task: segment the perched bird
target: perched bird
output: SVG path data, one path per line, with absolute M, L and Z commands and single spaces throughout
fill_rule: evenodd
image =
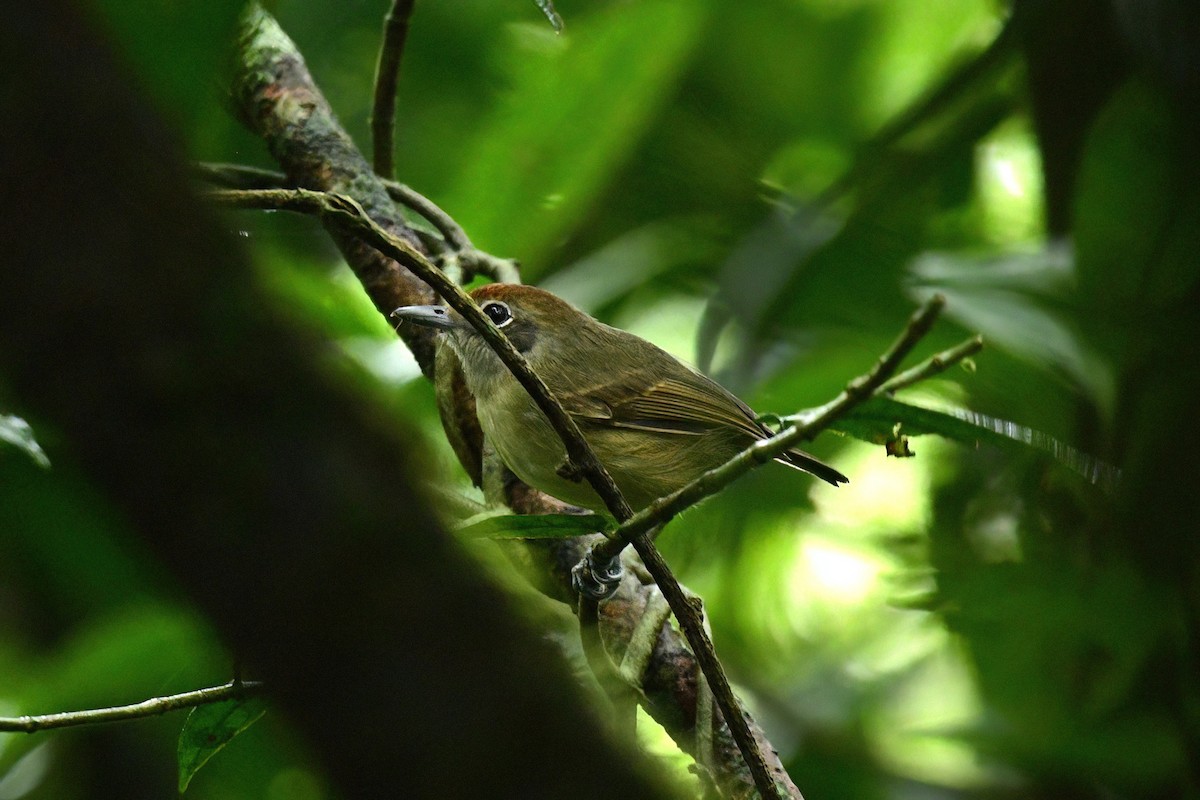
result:
M 547 291 L 524 285 L 490 284 L 470 293 L 480 308 L 526 358 L 571 415 L 633 509 L 640 509 L 724 462 L 754 442 L 772 436 L 748 406 L 723 387 L 646 340 L 600 322 Z M 447 341 L 459 357 L 468 387 L 475 398 L 482 431 L 505 463 L 524 482 L 568 503 L 603 511 L 603 503 L 587 482 L 569 473 L 564 445 L 542 412 L 481 336 L 456 311 L 444 306 L 404 306 L 393 311 L 394 318 L 443 329 Z M 841 472 L 794 448 L 775 460 L 809 473 L 835 486 L 848 480 Z

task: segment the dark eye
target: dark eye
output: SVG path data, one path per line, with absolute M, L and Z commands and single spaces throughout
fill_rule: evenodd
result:
M 482 310 L 491 320 L 497 327 L 503 327 L 512 321 L 512 316 L 508 307 L 503 302 L 493 301 L 482 306 Z

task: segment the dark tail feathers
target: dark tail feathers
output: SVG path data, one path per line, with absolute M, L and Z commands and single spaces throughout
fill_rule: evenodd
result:
M 803 451 L 793 449 L 787 451 L 776 459 L 779 462 L 808 473 L 835 486 L 849 482 L 848 478 L 838 471 Z

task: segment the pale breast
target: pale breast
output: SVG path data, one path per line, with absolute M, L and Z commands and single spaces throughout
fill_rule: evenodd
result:
M 694 435 L 614 428 L 585 424 L 585 437 L 616 482 L 632 508 L 640 509 L 659 497 L 677 490 L 707 469 L 717 466 L 740 450 L 744 443 L 722 432 Z M 565 449 L 557 434 L 531 398 L 517 386 L 518 391 L 497 393 L 478 405 L 481 427 L 502 460 L 522 481 L 565 502 L 600 511 L 605 510 L 604 504 L 586 481 L 571 481 L 557 474 L 566 459 Z
M 565 502 L 589 508 L 603 509 L 603 505 L 587 483 L 576 483 L 559 476 L 556 471 L 566 461 L 566 452 L 560 438 L 535 403 L 523 390 L 500 393 L 505 400 L 499 401 L 494 397 L 479 405 L 479 421 L 485 435 L 505 464 L 524 482 Z

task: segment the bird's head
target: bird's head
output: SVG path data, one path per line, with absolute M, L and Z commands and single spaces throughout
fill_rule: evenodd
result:
M 503 331 L 515 348 L 532 361 L 539 361 L 539 355 L 547 350 L 560 351 L 569 345 L 572 337 L 578 336 L 582 329 L 597 325 L 595 321 L 565 301 L 546 291 L 532 286 L 512 284 L 490 284 L 471 291 L 471 296 L 484 314 Z M 498 358 L 476 330 L 455 310 L 444 305 L 400 306 L 390 315 L 397 319 L 442 330 L 462 362 L 469 379 L 473 376 L 485 377 L 496 371 L 507 371 Z

